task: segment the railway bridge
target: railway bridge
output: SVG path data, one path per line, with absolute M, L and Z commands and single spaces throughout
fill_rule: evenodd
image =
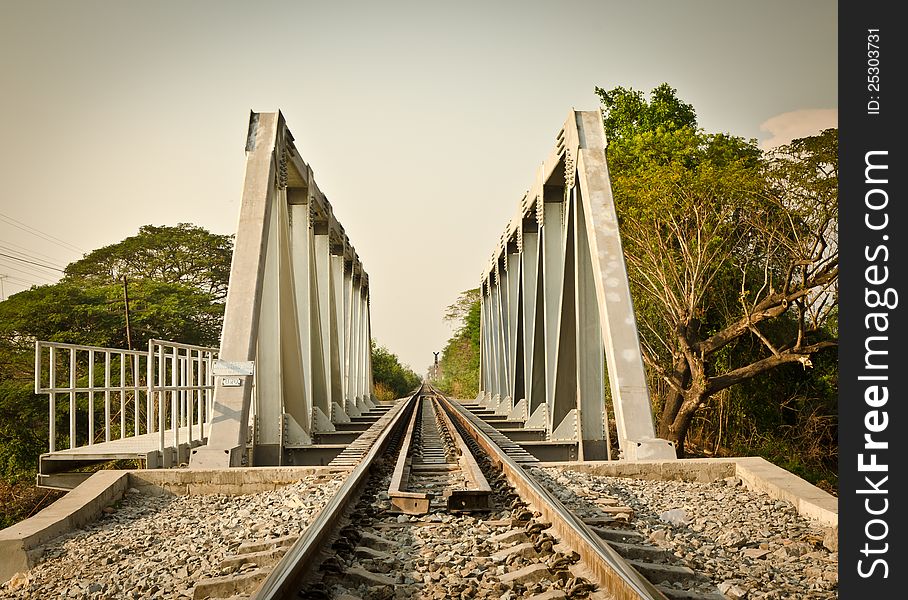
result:
M 246 171 L 219 349 L 151 339 L 146 350 L 128 350 L 36 341 L 35 391 L 48 397 L 48 452 L 41 456 L 37 485 L 69 492 L 41 514 L 0 532 L 0 579 L 12 597 L 45 597 L 53 576 L 61 596 L 93 598 L 147 597 L 468 598 L 741 598 L 758 588 L 753 569 L 720 565 L 719 555 L 698 556 L 704 545 L 752 562 L 772 555 L 784 563 L 809 554 L 813 576 L 795 581 L 769 576 L 766 589 L 802 589 L 808 597 L 835 597 L 833 546 L 837 524 L 836 499 L 761 459 L 677 460 L 674 445 L 656 436 L 605 156 L 606 141 L 600 112 L 571 111 L 481 274 L 481 382 L 477 398 L 451 399 L 427 384 L 392 403 L 379 403 L 373 395 L 368 273 L 279 113 L 250 113 Z M 698 516 L 708 497 L 738 495 L 757 512 L 730 520 L 725 510 Z M 620 478 L 705 487 L 700 500 L 679 500 L 691 490 L 622 491 Z M 105 555 L 85 571 L 65 559 L 68 545 Z M 771 506 L 784 515 L 785 531 L 765 522 L 747 524 Z M 96 469 L 117 460 L 137 461 L 138 470 Z M 178 556 L 157 545 L 164 541 L 189 548 Z M 109 537 L 115 521 L 124 539 Z M 694 534 L 713 531 L 710 544 Z M 139 556 L 156 557 L 156 565 L 146 565 Z M 96 575 L 113 564 L 109 577 Z

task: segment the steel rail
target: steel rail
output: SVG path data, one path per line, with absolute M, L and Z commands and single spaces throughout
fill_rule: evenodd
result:
M 579 553 L 581 564 L 591 573 L 596 584 L 611 593 L 619 600 L 667 600 L 666 596 L 642 576 L 615 551 L 604 542 L 554 496 L 510 457 L 502 451 L 490 437 L 473 424 L 467 410 L 443 396 L 439 391 L 433 390 L 447 411 L 488 454 L 493 461 L 500 467 L 510 483 L 514 486 L 521 498 L 541 513 L 541 519 L 550 523 L 555 536 Z
M 400 450 L 388 490 L 388 494 L 392 505 L 399 509 L 406 514 L 418 515 L 427 513 L 430 507 L 431 497 L 428 493 L 411 492 L 407 491 L 412 463 L 411 448 L 413 444 L 414 432 L 420 420 L 420 414 L 423 400 L 421 395 L 418 395 Z
M 451 435 L 462 473 L 469 483 L 468 488 L 451 490 L 447 500 L 447 509 L 452 510 L 484 510 L 490 508 L 491 487 L 488 482 L 467 444 L 436 396 L 432 401 L 438 408 L 438 414 Z
M 306 574 L 308 570 L 316 565 L 315 559 L 344 516 L 347 509 L 368 479 L 369 472 L 376 458 L 381 455 L 403 415 L 407 413 L 407 407 L 415 404 L 422 391 L 421 387 L 408 400 L 404 401 L 364 458 L 347 477 L 342 485 L 327 504 L 307 527 L 248 600 L 276 600 L 280 598 L 293 597 L 297 591 L 292 589 Z

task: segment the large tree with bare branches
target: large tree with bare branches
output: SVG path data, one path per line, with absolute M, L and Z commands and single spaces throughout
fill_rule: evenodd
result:
M 792 362 L 810 368 L 813 354 L 836 345 L 838 262 L 837 227 L 837 131 L 828 130 L 817 136 L 798 140 L 769 154 L 759 151 L 754 142 L 723 134 L 708 134 L 698 127 L 693 107 L 680 101 L 672 88 L 663 83 L 646 99 L 641 92 L 619 87 L 609 91 L 596 88 L 604 105 L 609 164 L 645 359 L 652 372 L 664 381 L 666 393 L 655 399 L 659 436 L 675 441 L 681 453 L 694 414 L 716 393 Z

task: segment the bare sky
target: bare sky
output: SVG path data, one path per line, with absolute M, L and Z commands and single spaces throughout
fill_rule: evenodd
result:
M 248 112 L 282 110 L 304 160 L 308 161 L 370 275 L 373 336 L 421 374 L 453 331 L 441 317 L 462 290 L 474 287 L 501 234 L 570 109 L 591 110 L 599 106 L 593 87 L 630 87 L 647 91 L 665 81 L 696 108 L 701 127 L 776 144 L 835 125 L 837 104 L 837 4 L 834 0 L 770 1 L 749 0 L 502 2 L 309 2 L 0 0 L 0 127 L 0 253 L 61 267 L 88 251 L 135 234 L 140 225 L 191 222 L 217 233 L 235 232 L 244 168 L 244 145 Z M 61 273 L 0 255 L 4 296 L 57 279 Z

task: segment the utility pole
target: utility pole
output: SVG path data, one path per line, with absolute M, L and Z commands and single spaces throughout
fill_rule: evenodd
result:
M 0 274 L 0 301 L 4 301 L 5 299 L 5 294 L 3 286 L 3 280 L 9 276 L 5 274 Z
M 124 291 L 125 308 L 126 328 L 126 332 L 128 349 L 132 351 L 131 334 L 130 330 L 129 311 L 129 304 L 128 287 L 127 278 L 125 274 L 122 276 Z
M 438 372 L 439 364 L 438 357 L 440 353 L 441 352 L 434 352 L 434 366 L 433 381 L 437 382 L 438 378 Z

